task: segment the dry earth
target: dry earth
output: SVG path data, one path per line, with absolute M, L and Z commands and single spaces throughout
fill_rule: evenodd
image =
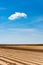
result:
M 0 46 L 0 65 L 43 65 L 43 46 Z

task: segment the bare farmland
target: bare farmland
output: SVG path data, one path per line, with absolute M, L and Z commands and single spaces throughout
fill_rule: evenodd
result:
M 22 45 L 3 45 L 1 46 L 0 47 L 0 65 L 43 65 L 43 46 L 36 46 Z

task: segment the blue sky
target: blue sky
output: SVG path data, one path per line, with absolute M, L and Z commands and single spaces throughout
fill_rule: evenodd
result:
M 0 0 L 0 44 L 36 44 L 43 43 L 43 0 Z

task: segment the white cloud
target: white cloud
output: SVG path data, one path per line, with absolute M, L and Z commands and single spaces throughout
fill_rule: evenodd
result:
M 18 12 L 15 12 L 15 14 L 13 14 L 7 18 L 10 20 L 14 20 L 19 18 L 24 17 L 24 18 L 27 17 L 27 14 Z

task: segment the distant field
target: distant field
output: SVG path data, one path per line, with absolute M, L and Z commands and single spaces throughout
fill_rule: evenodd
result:
M 25 50 L 34 50 L 43 51 L 43 44 L 16 44 L 18 45 L 14 44 L 9 45 L 11 44 L 5 44 L 7 45 L 3 44 L 5 45 L 1 44 L 0 47 L 3 48 L 1 47 L 6 48 L 14 49 Z
M 43 44 L 0 44 L 0 46 L 14 46 L 12 45 L 17 46 L 25 46 L 23 45 L 28 46 L 43 46 Z

